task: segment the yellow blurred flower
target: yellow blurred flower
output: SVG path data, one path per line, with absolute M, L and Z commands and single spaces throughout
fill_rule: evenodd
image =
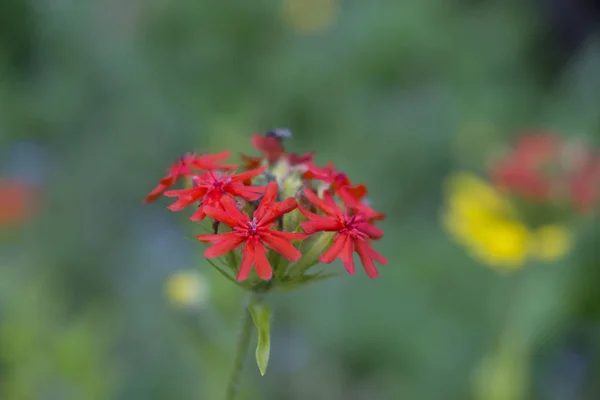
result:
M 519 220 L 510 202 L 484 181 L 471 174 L 460 173 L 451 177 L 447 183 L 447 197 L 443 217 L 444 224 L 448 231 L 478 259 L 493 267 L 504 270 L 510 270 L 520 268 L 529 256 L 546 261 L 550 261 L 560 258 L 568 252 L 572 245 L 572 239 L 568 229 L 558 225 L 547 225 L 533 231 Z
M 209 297 L 210 289 L 204 277 L 194 271 L 178 271 L 170 276 L 165 283 L 165 289 L 166 295 L 172 304 L 179 307 L 187 307 L 204 304 Z
M 284 18 L 288 26 L 300 33 L 306 34 L 321 31 L 329 27 L 333 22 L 339 11 L 339 0 L 284 0 L 283 7 Z
M 573 240 L 571 233 L 563 227 L 558 225 L 547 225 L 540 228 L 536 231 L 536 241 L 533 250 L 538 259 L 551 261 L 560 258 L 571 249 Z

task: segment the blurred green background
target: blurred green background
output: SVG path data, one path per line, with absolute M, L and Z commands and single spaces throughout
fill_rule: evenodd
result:
M 272 359 L 266 377 L 261 377 L 249 353 L 239 399 L 405 400 L 524 399 L 570 400 L 600 398 L 600 268 L 597 250 L 600 231 L 593 219 L 578 226 L 578 246 L 568 258 L 551 265 L 529 265 L 519 276 L 507 277 L 474 262 L 439 226 L 444 178 L 463 167 L 481 173 L 493 143 L 502 143 L 522 128 L 550 129 L 598 142 L 600 130 L 600 41 L 594 29 L 599 16 L 597 2 L 489 0 L 320 0 L 194 1 L 136 0 L 68 1 L 1 0 L 0 5 L 0 178 L 22 180 L 37 186 L 35 213 L 21 224 L 0 227 L 0 400 L 159 399 L 221 399 L 232 363 L 242 296 L 204 261 L 189 214 L 168 212 L 169 198 L 144 207 L 142 201 L 171 162 L 186 151 L 231 151 L 251 153 L 250 134 L 284 126 L 295 133 L 287 147 L 296 152 L 316 150 L 319 164 L 331 160 L 357 182 L 368 184 L 372 205 L 389 216 L 381 225 L 387 236 L 375 247 L 390 260 L 378 280 L 369 280 L 361 271 L 267 300 L 274 309 Z M 197 269 L 211 288 L 201 306 L 187 309 L 172 306 L 165 295 L 165 280 L 176 271 Z

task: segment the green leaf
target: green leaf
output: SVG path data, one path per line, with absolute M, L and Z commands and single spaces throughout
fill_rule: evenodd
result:
M 236 273 L 239 269 L 241 262 L 237 253 L 238 252 L 234 250 L 226 254 L 226 260 L 225 264 L 228 265 L 226 266 Z
M 248 307 L 257 330 L 258 334 L 258 341 L 256 351 L 256 359 L 261 375 L 264 376 L 266 372 L 270 354 L 270 320 L 271 310 L 264 304 L 256 300 L 253 300 Z
M 224 270 L 212 261 L 210 259 L 206 259 L 207 262 L 209 263 L 218 271 L 225 277 L 229 280 L 235 284 L 239 286 L 239 282 L 238 282 L 230 275 Z

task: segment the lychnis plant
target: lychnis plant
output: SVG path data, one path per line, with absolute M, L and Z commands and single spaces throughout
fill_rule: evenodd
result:
M 372 209 L 366 202 L 367 188 L 363 185 L 353 185 L 347 176 L 330 163 L 325 167 L 318 167 L 313 162 L 313 152 L 301 155 L 286 153 L 283 144 L 284 137 L 291 136 L 287 130 L 275 130 L 252 137 L 252 144 L 262 155 L 257 157 L 241 155 L 242 165 L 224 164 L 231 152 L 227 151 L 216 154 L 186 154 L 168 169 L 168 173 L 145 199 L 147 203 L 163 195 L 177 200 L 167 208 L 175 212 L 193 206 L 194 211 L 190 219 L 199 223 L 209 232 L 196 236 L 201 242 L 212 244 L 203 252 L 206 259 L 225 277 L 249 293 L 234 368 L 227 393 L 227 399 L 233 399 L 254 323 L 258 332 L 256 361 L 262 376 L 266 372 L 270 350 L 270 311 L 263 301 L 265 294 L 295 289 L 338 274 L 317 267 L 340 258 L 349 274 L 355 274 L 354 253 L 358 254 L 365 271 L 371 279 L 379 276 L 373 261 L 386 265 L 387 260 L 373 249 L 371 242 L 383 237 L 383 231 L 374 225 L 376 221 L 385 219 L 385 215 Z M 180 180 L 187 181 L 187 189 L 169 190 Z

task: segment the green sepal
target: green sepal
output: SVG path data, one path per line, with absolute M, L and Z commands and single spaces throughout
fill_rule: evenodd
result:
M 324 273 L 324 271 L 321 271 L 315 274 L 307 274 L 289 281 L 278 284 L 273 291 L 285 292 L 295 290 L 302 287 L 315 282 L 324 280 L 333 277 L 342 275 L 343 274 L 338 272 L 334 273 Z
M 269 308 L 263 303 L 254 299 L 253 299 L 248 306 L 250 312 L 254 323 L 257 329 L 258 337 L 256 352 L 255 354 L 258 367 L 262 376 L 265 375 L 269 360 L 270 354 L 270 320 L 271 312 Z
M 319 235 L 314 235 L 303 242 L 299 249 L 303 256 L 300 260 L 289 268 L 288 275 L 293 278 L 301 276 L 310 268 L 319 263 L 319 259 L 332 244 L 335 234 L 334 232 L 323 232 Z

